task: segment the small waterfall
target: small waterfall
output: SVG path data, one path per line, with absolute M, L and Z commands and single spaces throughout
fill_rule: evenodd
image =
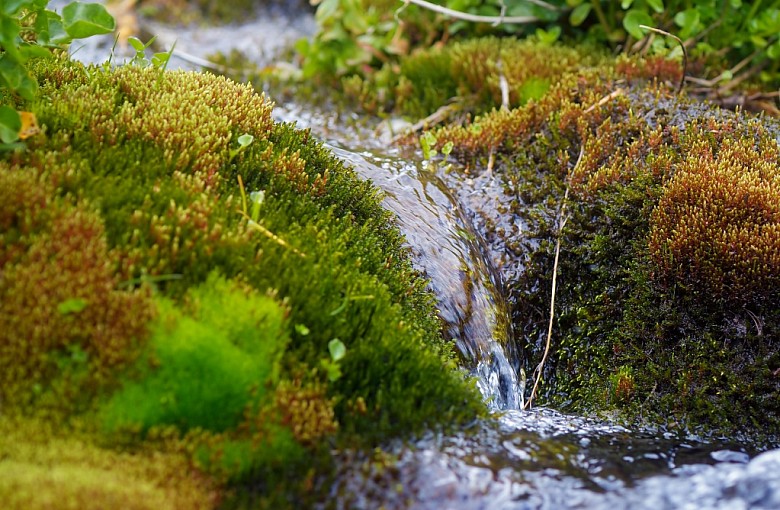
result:
M 378 156 L 369 152 L 357 153 L 332 145 L 328 145 L 335 155 L 353 167 L 360 176 L 370 180 L 385 192 L 384 205 L 397 215 L 399 226 L 410 244 L 416 266 L 430 279 L 430 286 L 438 300 L 439 313 L 446 326 L 446 334 L 454 340 L 472 374 L 477 377 L 477 385 L 492 409 L 518 409 L 522 407 L 523 384 L 518 379 L 519 362 L 514 342 L 507 304 L 502 293 L 500 277 L 485 256 L 486 250 L 483 242 L 442 180 L 433 173 L 403 159 Z

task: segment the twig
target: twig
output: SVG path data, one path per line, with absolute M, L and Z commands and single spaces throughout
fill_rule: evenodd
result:
M 585 147 L 584 142 L 580 149 L 580 153 L 577 161 L 567 177 L 565 191 L 558 217 L 558 228 L 555 251 L 552 279 L 551 297 L 548 328 L 545 348 L 542 359 L 534 371 L 534 383 L 531 394 L 524 406 L 525 410 L 532 407 L 542 375 L 543 370 L 550 351 L 552 331 L 554 320 L 555 300 L 557 288 L 557 276 L 559 260 L 561 240 L 564 227 L 568 220 L 569 216 L 565 214 L 569 190 L 568 181 L 573 172 L 579 165 L 583 158 Z
M 602 106 L 613 99 L 624 94 L 625 94 L 626 90 L 622 88 L 618 88 L 614 90 L 614 91 L 600 99 L 598 102 L 593 104 L 584 111 L 584 113 L 588 113 L 598 107 Z
M 704 79 L 692 77 L 686 77 L 686 80 L 696 84 L 711 88 L 715 86 L 719 82 L 727 80 L 723 77 L 731 74 L 732 78 L 748 64 L 759 54 L 764 50 L 762 47 L 743 59 L 731 68 L 721 73 L 713 79 Z
M 486 172 L 488 176 L 492 176 L 492 172 L 495 161 L 495 147 L 491 147 L 489 154 Z
M 458 101 L 450 104 L 444 105 L 439 108 L 432 114 L 420 120 L 393 138 L 391 143 L 396 143 L 405 137 L 441 123 L 448 119 L 451 115 L 457 112 L 462 108 Z
M 687 51 L 685 45 L 681 39 L 677 36 L 666 31 L 656 28 L 645 25 L 639 25 L 639 27 L 648 30 L 670 37 L 676 40 L 680 46 L 682 50 L 683 56 L 683 65 L 682 74 L 678 86 L 677 90 L 677 94 L 680 94 L 684 85 L 685 80 L 685 76 L 687 69 Z
M 237 74 L 241 72 L 241 70 L 218 64 L 192 54 L 187 53 L 179 50 L 175 52 L 172 51 L 171 56 L 198 66 L 204 68 L 224 74 Z
M 511 24 L 527 24 L 542 21 L 538 18 L 533 16 L 511 16 L 507 17 L 499 16 L 484 16 L 465 13 L 451 9 L 423 0 L 400 0 L 405 4 L 402 9 L 410 3 L 417 5 L 421 7 L 444 15 L 452 18 L 479 23 L 490 23 L 494 24 L 498 23 Z
M 556 12 L 562 10 L 558 7 L 548 3 L 541 0 L 525 0 L 529 3 L 539 6 L 548 10 Z
M 730 91 L 735 88 L 743 82 L 758 74 L 769 62 L 765 60 L 757 63 L 741 74 L 739 76 L 735 77 L 722 86 L 717 89 L 717 94 L 722 95 Z

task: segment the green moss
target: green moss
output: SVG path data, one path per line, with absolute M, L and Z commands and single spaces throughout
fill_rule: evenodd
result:
M 716 275 L 715 282 L 729 282 L 746 274 L 740 267 L 756 268 L 762 276 L 753 280 L 773 281 L 777 274 L 771 263 L 774 246 L 755 235 L 744 241 L 767 249 L 766 265 L 756 265 L 749 256 L 714 259 L 707 254 L 718 254 L 719 227 L 712 236 L 684 234 L 681 226 L 668 227 L 673 234 L 660 234 L 658 223 L 666 212 L 688 206 L 687 212 L 675 217 L 681 222 L 694 221 L 698 212 L 716 208 L 709 216 L 715 227 L 731 213 L 745 219 L 750 203 L 763 203 L 748 178 L 753 165 L 764 165 L 761 153 L 749 152 L 741 166 L 731 165 L 729 176 L 710 181 L 746 198 L 718 213 L 721 202 L 702 190 L 690 193 L 688 202 L 673 197 L 679 180 L 685 178 L 685 167 L 708 169 L 706 158 L 698 158 L 696 147 L 717 129 L 716 142 L 728 159 L 733 145 L 765 146 L 772 154 L 777 144 L 757 123 L 738 120 L 704 121 L 689 118 L 682 129 L 643 127 L 629 118 L 619 123 L 603 123 L 584 144 L 584 156 L 569 175 L 571 216 L 562 239 L 554 359 L 547 371 L 549 400 L 576 410 L 602 411 L 619 408 L 629 420 L 646 419 L 674 426 L 770 434 L 780 431 L 775 396 L 778 390 L 773 373 L 778 307 L 777 294 L 760 285 L 751 287 L 728 284 L 730 299 L 691 275 Z M 542 176 L 536 169 L 518 168 L 520 174 L 533 178 L 515 191 L 536 206 L 529 212 L 515 211 L 527 218 L 540 245 L 529 254 L 525 275 L 512 285 L 518 298 L 520 325 L 529 335 L 528 359 L 540 358 L 539 344 L 546 330 L 546 315 L 540 312 L 549 297 L 556 207 L 562 199 L 561 158 L 551 159 L 545 144 L 536 141 L 528 154 L 514 162 L 543 161 Z M 674 242 L 675 237 L 689 247 L 685 257 L 658 256 L 657 239 Z M 657 103 L 646 98 L 631 105 L 634 112 L 657 108 Z M 577 143 L 566 142 L 562 149 L 572 153 Z M 762 189 L 776 191 L 770 177 Z M 762 215 L 761 228 L 772 228 Z M 668 267 L 674 267 L 675 278 L 670 280 Z
M 502 107 L 502 77 L 506 84 L 509 107 L 516 107 L 543 98 L 553 86 L 569 88 L 579 75 L 596 66 L 606 69 L 611 66 L 600 50 L 586 47 L 574 48 L 558 45 L 545 45 L 529 40 L 488 37 L 457 42 L 412 53 L 396 65 L 387 67 L 366 77 L 352 76 L 342 81 L 345 94 L 358 99 L 362 106 L 370 112 L 392 110 L 396 113 L 419 118 L 428 116 L 441 107 L 453 102 L 458 105 L 459 115 L 488 112 Z
M 411 264 L 401 236 L 372 185 L 361 180 L 304 131 L 271 121 L 271 104 L 248 88 L 215 76 L 127 67 L 111 71 L 55 60 L 30 63 L 41 85 L 41 101 L 24 106 L 35 113 L 45 134 L 28 139 L 26 151 L 3 153 L 0 162 L 0 237 L 0 269 L 3 273 L 0 352 L 4 364 L 19 368 L 2 375 L 27 389 L 25 396 L 9 389 L 3 403 L 23 414 L 38 414 L 44 402 L 62 401 L 65 418 L 83 420 L 89 430 L 102 430 L 102 440 L 132 449 L 157 448 L 175 452 L 224 483 L 257 476 L 270 483 L 263 490 L 285 494 L 304 489 L 304 478 L 327 471 L 330 443 L 371 446 L 390 437 L 461 423 L 485 412 L 479 395 L 454 364 L 453 346 L 442 339 L 432 297 Z M 327 345 L 336 338 L 347 348 L 344 358 L 333 362 Z M 253 192 L 263 192 L 264 200 L 255 207 L 243 202 Z M 336 381 L 325 367 L 336 362 L 342 374 Z M 254 137 L 249 147 L 237 143 L 244 133 Z
M 528 373 L 541 358 L 545 343 L 559 211 L 568 187 L 566 228 L 562 232 L 552 356 L 545 368 L 545 399 L 554 405 L 578 412 L 620 412 L 625 419 L 682 427 L 770 435 L 780 433 L 776 397 L 780 388 L 774 374 L 778 367 L 776 332 L 779 306 L 776 283 L 775 210 L 778 190 L 776 125 L 772 121 L 749 119 L 671 95 L 679 75 L 679 65 L 659 59 L 627 59 L 579 67 L 576 61 L 559 69 L 559 79 L 541 97 L 517 106 L 457 119 L 433 132 L 440 143 L 455 142 L 453 153 L 476 172 L 491 159 L 494 173 L 504 182 L 503 211 L 478 211 L 499 224 L 523 225 L 488 233 L 494 250 L 508 257 L 510 267 L 521 267 L 508 282 L 516 331 L 521 333 Z M 515 80 L 518 85 L 550 76 L 529 65 L 528 74 Z M 486 92 L 483 87 L 466 85 L 466 72 L 459 74 L 465 90 Z M 488 48 L 489 44 L 463 43 L 458 50 Z M 489 63 L 481 72 L 495 78 Z
M 287 342 L 282 322 L 283 310 L 270 298 L 244 293 L 213 275 L 202 286 L 192 289 L 187 296 L 192 315 L 182 315 L 171 303 L 158 299 L 157 304 L 159 316 L 149 342 L 150 354 L 141 364 L 143 373 L 137 376 L 139 380 L 126 383 L 122 389 L 113 395 L 103 411 L 104 426 L 111 430 L 140 428 L 143 432 L 154 426 L 175 425 L 183 431 L 198 427 L 213 431 L 223 431 L 237 425 L 251 400 L 260 403 L 266 400 L 267 384 L 277 382 L 272 376 L 278 369 L 278 364 Z
M 208 23 L 213 24 L 245 21 L 248 13 L 253 13 L 264 6 L 283 6 L 291 11 L 296 8 L 303 9 L 309 4 L 303 1 L 297 2 L 285 3 L 278 0 L 229 0 L 225 1 L 203 0 L 140 0 L 136 8 L 140 14 L 154 19 L 172 24 L 188 23 L 192 24 L 199 23 Z
M 117 507 L 136 509 L 210 509 L 220 497 L 217 487 L 200 474 L 194 471 L 180 455 L 166 451 L 121 452 L 96 446 L 88 435 L 58 423 L 47 423 L 40 420 L 15 418 L 7 412 L 0 419 L 0 430 L 4 439 L 0 445 L 0 473 L 4 482 L 0 485 L 0 496 L 7 508 L 43 509 L 58 508 L 69 510 Z

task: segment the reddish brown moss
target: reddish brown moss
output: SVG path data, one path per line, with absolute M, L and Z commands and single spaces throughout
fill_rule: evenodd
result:
M 89 380 L 98 381 L 110 371 L 135 359 L 137 345 L 146 335 L 146 324 L 152 316 L 152 308 L 146 291 L 122 291 L 117 289 L 116 254 L 107 248 L 102 220 L 86 202 L 72 203 L 52 196 L 53 187 L 47 185 L 47 177 L 31 168 L 12 168 L 0 163 L 0 187 L 3 191 L 3 211 L 0 218 L 3 240 L 0 297 L 0 364 L 7 368 L 2 371 L 2 396 L 10 402 L 17 401 L 15 393 L 21 386 L 29 391 L 33 386 L 49 382 L 58 372 L 58 358 L 79 358 L 82 351 L 90 368 Z
M 628 81 L 633 82 L 641 80 L 652 80 L 666 83 L 672 86 L 677 86 L 682 78 L 683 69 L 680 61 L 669 59 L 662 55 L 658 55 L 643 57 L 630 57 L 622 55 L 616 61 L 616 73 L 625 77 Z
M 435 132 L 440 145 L 450 141 L 454 144 L 453 154 L 467 158 L 487 155 L 492 152 L 510 153 L 529 143 L 539 134 L 545 132 L 544 125 L 554 121 L 558 130 L 565 134 L 573 133 L 582 139 L 589 138 L 592 131 L 609 117 L 618 115 L 627 108 L 628 102 L 620 93 L 610 98 L 616 87 L 600 75 L 606 70 L 602 70 L 584 71 L 579 75 L 568 74 L 549 89 L 544 96 L 519 108 L 494 110 L 462 126 L 446 126 Z M 598 104 L 605 98 L 610 99 L 609 104 Z
M 707 133 L 689 146 L 652 215 L 649 241 L 650 255 L 658 267 L 660 279 L 672 279 L 686 286 L 691 291 L 734 302 L 754 302 L 775 291 L 780 280 L 780 152 L 775 141 L 762 133 L 758 125 L 755 139 L 725 137 L 719 143 L 710 141 Z
M 333 436 L 338 429 L 338 423 L 335 418 L 332 399 L 328 398 L 325 386 L 318 383 L 304 385 L 299 381 L 285 382 L 276 388 L 275 401 L 275 406 L 280 414 L 280 421 L 282 425 L 290 428 L 296 440 L 301 444 L 311 446 L 315 445 L 324 437 Z

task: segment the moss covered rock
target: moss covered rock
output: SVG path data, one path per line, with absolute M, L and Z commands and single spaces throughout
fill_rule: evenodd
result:
M 542 357 L 547 333 L 555 244 L 560 238 L 561 248 L 552 353 L 544 371 L 544 402 L 578 412 L 618 412 L 624 419 L 680 427 L 764 435 L 770 442 L 780 432 L 778 327 L 780 296 L 777 291 L 777 205 L 780 201 L 777 123 L 726 111 L 674 94 L 681 70 L 678 64 L 658 58 L 620 58 L 614 61 L 573 57 L 564 60 L 552 83 L 540 95 L 509 109 L 484 109 L 433 131 L 440 147 L 449 142 L 474 181 L 454 180 L 462 199 L 480 217 L 496 261 L 500 261 L 512 303 L 516 334 L 521 340 L 529 375 Z M 502 62 L 535 62 L 524 52 L 549 52 L 546 46 L 502 43 Z M 482 41 L 415 55 L 420 62 L 469 50 L 477 54 L 494 42 Z M 500 184 L 498 194 L 487 200 L 468 186 L 471 181 L 490 187 L 491 177 L 479 176 L 487 166 Z M 511 91 L 550 77 L 549 71 L 530 71 L 509 81 Z M 484 84 L 498 83 L 497 59 L 488 56 L 478 65 L 485 73 Z M 423 84 L 452 68 L 430 65 L 431 72 L 401 76 Z M 461 81 L 467 74 L 455 71 L 443 83 Z M 471 61 L 459 53 L 459 61 Z
M 52 59 L 31 66 L 41 86 L 41 100 L 24 106 L 35 113 L 44 133 L 29 139 L 25 150 L 3 153 L 0 162 L 0 276 L 0 350 L 3 408 L 24 420 L 39 416 L 66 431 L 75 422 L 87 440 L 152 456 L 155 449 L 185 460 L 194 470 L 221 482 L 261 479 L 261 497 L 288 497 L 327 471 L 330 445 L 375 445 L 381 440 L 472 419 L 484 411 L 478 393 L 457 369 L 451 345 L 442 340 L 432 298 L 424 289 L 425 281 L 413 270 L 400 233 L 379 203 L 377 190 L 361 180 L 304 131 L 271 121 L 271 104 L 251 89 L 211 75 L 127 67 L 110 71 Z M 87 466 L 61 474 L 78 476 Z M 105 476 L 125 479 L 119 470 Z

